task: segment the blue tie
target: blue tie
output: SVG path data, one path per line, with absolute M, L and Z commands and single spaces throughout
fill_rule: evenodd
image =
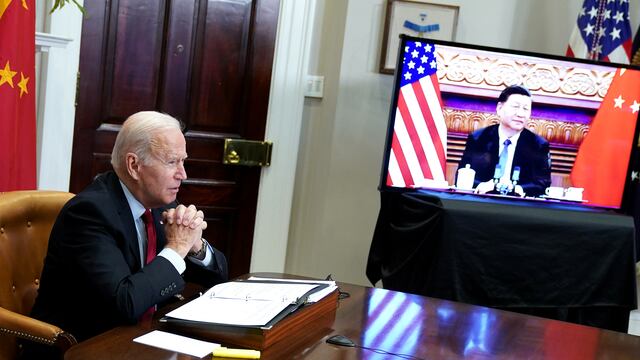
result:
M 500 167 L 500 176 L 497 176 L 497 178 L 501 178 L 504 174 L 504 172 L 506 169 L 507 162 L 508 158 L 508 148 L 511 143 L 510 139 L 506 139 L 503 144 L 504 144 L 504 146 L 502 152 L 500 153 L 498 166 Z

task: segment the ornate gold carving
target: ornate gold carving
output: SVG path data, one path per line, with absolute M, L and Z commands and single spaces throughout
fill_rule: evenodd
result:
M 631 64 L 634 65 L 640 65 L 640 49 L 638 49 L 635 53 L 632 58 Z
M 585 124 L 544 119 L 540 118 L 532 118 L 526 127 L 533 132 L 543 137 L 551 143 L 573 146 L 578 147 L 588 131 L 589 126 Z M 499 117 L 494 113 L 488 113 L 444 108 L 443 112 L 448 131 L 463 134 L 467 134 L 490 125 L 499 123 Z
M 605 95 L 615 73 L 603 67 L 588 65 L 582 68 L 567 67 L 568 63 L 555 60 L 535 59 L 525 56 L 503 55 L 498 57 L 493 53 L 481 51 L 475 51 L 469 54 L 461 53 L 457 50 L 453 51 L 445 46 L 438 46 L 436 52 L 438 64 L 438 76 L 440 84 L 453 85 L 475 89 L 500 91 L 506 86 L 516 84 L 522 84 L 529 88 L 534 94 L 547 96 L 551 99 L 556 98 L 576 99 L 596 101 L 601 101 Z

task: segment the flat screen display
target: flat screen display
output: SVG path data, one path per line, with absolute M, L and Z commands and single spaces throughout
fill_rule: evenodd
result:
M 380 186 L 381 190 L 407 190 L 424 189 L 545 202 L 557 202 L 581 206 L 615 209 L 621 209 L 626 187 L 632 175 L 631 160 L 637 150 L 637 125 L 640 106 L 640 69 L 631 66 L 418 38 L 401 35 Z

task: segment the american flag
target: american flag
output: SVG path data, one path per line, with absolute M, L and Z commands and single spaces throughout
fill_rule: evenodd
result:
M 571 57 L 584 58 L 626 64 L 630 64 L 632 41 L 632 33 L 629 18 L 629 0 L 585 0 L 581 9 L 574 29 L 572 33 L 566 55 Z
M 442 111 L 442 104 L 437 75 L 437 62 L 434 55 L 435 45 L 425 41 L 406 41 L 403 51 L 403 59 L 400 77 L 400 87 L 395 114 L 394 128 L 388 168 L 387 185 L 397 187 L 410 187 L 423 184 L 428 180 L 445 181 L 447 129 Z

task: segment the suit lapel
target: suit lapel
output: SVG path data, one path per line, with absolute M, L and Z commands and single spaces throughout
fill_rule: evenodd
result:
M 495 125 L 491 130 L 491 139 L 488 144 L 488 148 L 487 150 L 490 155 L 490 165 L 491 163 L 490 169 L 492 175 L 498 162 L 499 156 L 498 151 L 499 153 L 499 141 L 498 126 L 500 125 Z
M 514 156 L 512 164 L 512 170 L 515 166 L 519 166 L 523 162 L 522 160 L 525 155 L 523 154 L 527 151 L 526 149 L 529 143 L 528 139 L 529 141 L 527 129 L 523 129 L 520 135 L 517 145 L 515 149 Z M 525 165 L 524 169 L 526 172 L 527 168 Z M 521 165 L 521 175 L 523 168 Z
M 140 256 L 140 250 L 138 241 L 137 232 L 131 210 L 125 196 L 119 181 L 115 173 L 111 172 L 106 175 L 107 186 L 111 188 L 112 193 L 116 195 L 114 199 L 116 207 L 122 226 L 122 230 L 126 245 L 125 246 L 130 258 L 134 259 L 135 263 L 132 264 L 135 271 L 139 270 L 142 266 Z

